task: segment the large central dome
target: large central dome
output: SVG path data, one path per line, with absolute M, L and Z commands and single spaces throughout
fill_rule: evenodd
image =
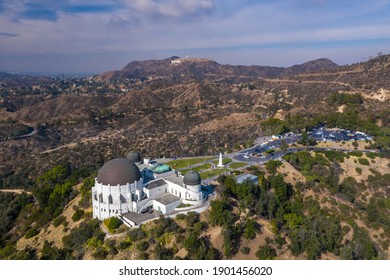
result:
M 102 166 L 98 171 L 97 180 L 100 183 L 104 185 L 109 185 L 113 186 L 130 184 L 141 179 L 141 173 L 139 169 L 135 164 L 124 158 L 118 158 L 109 161 Z

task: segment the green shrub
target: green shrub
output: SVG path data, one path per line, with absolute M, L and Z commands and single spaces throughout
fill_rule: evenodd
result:
M 143 230 L 142 228 L 134 228 L 136 229 L 131 229 L 128 233 L 128 237 L 131 242 L 135 242 L 143 239 L 146 238 L 146 234 Z
M 53 222 L 53 226 L 56 227 L 57 227 L 62 224 L 66 221 L 66 218 L 62 215 L 58 216 Z
M 356 167 L 356 169 L 355 169 L 358 174 L 361 175 L 362 173 L 362 169 L 360 167 Z
M 278 167 L 282 165 L 282 162 L 277 160 L 268 160 L 270 161 L 266 162 L 265 166 L 268 172 L 274 175 L 276 172 Z
M 146 241 L 142 241 L 136 245 L 137 249 L 142 252 L 146 251 L 149 247 L 149 243 Z
M 110 255 L 114 255 L 118 254 L 118 251 L 116 247 L 116 240 L 114 239 L 110 239 L 105 243 L 105 247 Z
M 366 156 L 371 159 L 373 159 L 378 156 L 378 154 L 373 152 L 370 152 L 366 153 Z
M 176 219 L 180 221 L 181 220 L 185 220 L 186 218 L 186 214 L 181 213 L 177 215 L 176 218 Z
M 141 260 L 148 260 L 149 258 L 149 254 L 148 254 L 145 252 L 141 252 L 138 256 L 138 258 L 136 259 Z
M 366 165 L 366 166 L 370 165 L 369 161 L 365 158 L 359 158 L 358 161 L 361 165 Z
M 386 174 L 384 174 L 382 178 L 382 180 L 383 180 L 385 184 L 390 185 L 390 174 L 388 173 Z
M 340 151 L 321 151 L 321 153 L 323 153 L 327 159 L 331 161 L 344 162 L 344 157 L 346 157 L 346 154 Z
M 119 218 L 115 217 L 111 217 L 109 218 L 104 220 L 104 224 L 106 228 L 107 228 L 110 233 L 114 233 L 117 228 L 122 224 L 122 222 Z
M 241 248 L 241 252 L 246 255 L 248 255 L 250 252 L 250 248 L 245 246 L 246 247 Z
M 78 208 L 72 216 L 72 220 L 75 222 L 81 219 L 82 218 L 84 214 L 84 210 Z
M 271 260 L 275 258 L 277 256 L 276 251 L 274 248 L 269 245 L 263 245 L 262 247 L 261 245 L 256 253 L 256 257 L 261 260 Z
M 127 249 L 128 248 L 132 245 L 132 242 L 127 240 L 123 241 L 118 244 L 118 249 L 123 250 Z
M 107 250 L 106 249 L 102 247 L 98 247 L 92 255 L 95 259 L 103 260 L 106 259 L 107 255 L 109 254 Z
M 362 157 L 363 155 L 363 153 L 359 151 L 351 151 L 353 152 L 349 152 L 348 155 L 358 157 Z
M 36 228 L 30 228 L 32 229 L 28 230 L 25 236 L 27 240 L 28 239 L 31 238 L 35 236 L 39 233 L 39 230 Z

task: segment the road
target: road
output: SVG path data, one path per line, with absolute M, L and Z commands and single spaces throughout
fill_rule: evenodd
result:
M 284 142 L 290 145 L 295 143 L 302 139 L 302 135 L 300 134 L 289 133 L 282 139 L 276 139 L 257 144 L 252 147 L 239 152 L 224 155 L 235 161 L 239 161 L 251 163 L 264 163 L 269 160 L 281 159 L 284 155 L 298 151 L 305 150 L 323 151 L 328 150 L 334 150 L 348 152 L 352 151 L 351 149 L 335 148 L 330 149 L 330 148 L 315 147 L 289 148 L 283 151 L 272 151 L 279 148 L 282 144 Z M 308 133 L 308 137 L 313 138 L 317 141 L 340 141 L 363 140 L 371 140 L 371 137 L 361 132 L 353 132 L 348 130 L 336 129 L 330 129 L 318 128 Z M 368 152 L 371 150 L 358 150 L 362 152 Z M 269 154 L 266 155 L 268 150 Z

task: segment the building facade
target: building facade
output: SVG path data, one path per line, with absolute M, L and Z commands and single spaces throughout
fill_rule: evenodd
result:
M 205 200 L 205 195 L 202 191 L 201 184 L 201 178 L 198 172 L 194 171 L 190 171 L 183 177 L 177 172 L 170 170 L 162 174 L 155 174 L 148 167 L 142 163 L 142 159 L 139 153 L 134 152 L 130 152 L 126 158 L 117 158 L 109 161 L 100 168 L 95 179 L 95 184 L 92 188 L 92 200 L 93 218 L 97 218 L 101 220 L 114 216 L 120 216 L 125 213 L 132 212 L 140 214 L 151 208 L 163 214 L 167 214 L 173 211 L 182 203 L 193 206 L 200 206 Z

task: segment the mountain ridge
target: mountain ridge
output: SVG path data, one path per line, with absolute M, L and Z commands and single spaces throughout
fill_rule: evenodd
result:
M 227 77 L 246 78 L 275 78 L 295 75 L 307 72 L 326 70 L 338 67 L 340 66 L 327 58 L 322 58 L 306 62 L 302 64 L 298 64 L 288 67 L 266 66 L 253 65 L 249 66 L 240 65 L 220 64 L 214 60 L 203 58 L 182 58 L 175 56 L 169 58 L 157 60 L 132 61 L 120 70 L 108 71 L 95 76 L 95 80 L 112 81 L 116 80 L 133 79 L 167 78 L 175 80 L 184 80 L 188 79 L 203 80 L 214 80 Z

